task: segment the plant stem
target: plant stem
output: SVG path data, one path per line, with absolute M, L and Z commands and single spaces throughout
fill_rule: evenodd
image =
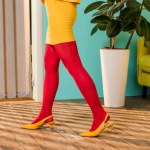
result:
M 128 49 L 132 38 L 135 31 L 136 30 L 133 30 L 128 41 L 125 49 Z
M 110 48 L 113 49 L 114 49 L 115 39 L 116 38 L 111 38 L 111 43 Z
M 126 49 L 128 49 L 132 38 L 135 31 L 135 29 L 134 29 L 131 34 L 126 46 Z M 143 0 L 141 5 L 140 8 L 141 12 L 144 4 L 144 0 Z M 138 17 L 136 20 L 136 25 L 139 19 Z
M 112 49 L 113 42 L 112 44 L 113 41 L 113 38 L 110 38 L 110 48 Z
M 140 10 L 142 10 L 144 4 L 144 0 L 143 0 L 141 6 L 140 5 Z

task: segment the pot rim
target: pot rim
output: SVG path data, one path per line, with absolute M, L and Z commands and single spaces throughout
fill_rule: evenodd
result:
M 112 51 L 119 50 L 117 51 L 121 50 L 125 50 L 123 51 L 128 50 L 129 50 L 131 49 L 119 48 L 112 49 L 108 47 L 102 47 L 104 48 L 100 48 L 100 50 L 110 50 Z

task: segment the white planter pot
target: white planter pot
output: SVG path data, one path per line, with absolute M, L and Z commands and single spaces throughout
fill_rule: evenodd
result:
M 100 52 L 101 63 L 102 73 L 103 90 L 104 96 L 104 106 L 109 107 L 123 107 L 125 103 L 126 84 L 127 80 L 128 69 L 129 57 L 129 49 L 125 50 L 121 49 L 112 49 L 114 50 L 106 49 L 101 49 Z

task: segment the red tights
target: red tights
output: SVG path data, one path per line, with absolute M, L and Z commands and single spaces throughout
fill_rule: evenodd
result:
M 92 126 L 90 130 L 91 131 L 95 130 L 105 118 L 106 113 L 101 104 L 93 81 L 83 66 L 78 53 L 77 46 L 75 41 L 70 41 L 72 42 L 67 42 L 59 44 L 54 45 L 46 44 L 46 48 L 44 58 L 45 76 L 43 92 L 43 100 L 41 110 L 38 116 L 32 123 L 35 123 L 46 117 L 50 115 L 52 115 L 52 108 L 54 100 L 58 86 L 59 80 L 59 71 L 58 71 L 60 59 L 64 65 L 67 69 L 68 71 L 75 81 L 77 86 L 87 102 L 92 112 L 93 116 L 93 122 Z

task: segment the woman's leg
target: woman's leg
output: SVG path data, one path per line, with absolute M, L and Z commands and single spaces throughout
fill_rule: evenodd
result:
M 97 93 L 96 88 L 93 81 L 87 72 L 82 65 L 82 63 L 79 56 L 76 43 L 75 41 L 70 41 L 72 42 L 67 42 L 59 44 L 54 45 L 54 46 L 59 57 L 62 61 L 64 65 L 67 69 L 71 75 L 74 79 L 83 96 L 84 96 L 88 104 L 91 109 L 93 116 L 93 122 L 92 126 L 90 130 L 91 131 L 95 130 L 101 123 L 104 120 L 106 113 L 101 104 Z
M 56 93 L 58 87 L 59 79 L 59 70 L 58 72 L 59 64 L 60 60 L 53 46 L 53 45 L 46 44 L 46 48 L 44 56 L 44 61 L 45 75 L 43 91 L 43 100 L 41 110 L 38 116 L 32 123 L 32 124 L 37 122 L 47 117 L 48 116 L 52 115 L 52 107 Z

